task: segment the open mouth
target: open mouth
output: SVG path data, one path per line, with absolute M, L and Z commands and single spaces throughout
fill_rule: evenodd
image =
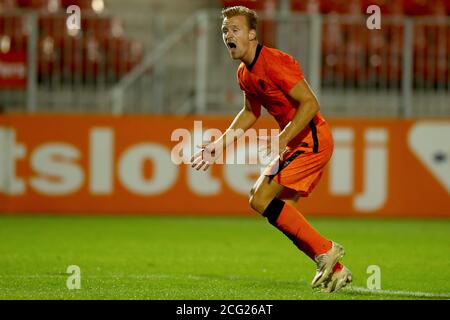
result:
M 230 42 L 228 43 L 227 44 L 230 49 L 236 49 L 237 47 L 235 43 Z

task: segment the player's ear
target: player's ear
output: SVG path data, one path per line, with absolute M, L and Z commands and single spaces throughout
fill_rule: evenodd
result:
M 252 29 L 249 31 L 249 38 L 251 41 L 256 40 L 256 30 Z

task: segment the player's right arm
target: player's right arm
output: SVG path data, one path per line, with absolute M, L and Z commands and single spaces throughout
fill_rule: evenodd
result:
M 247 130 L 252 127 L 259 117 L 260 115 L 260 110 L 261 106 L 256 102 L 250 100 L 244 92 L 244 106 L 240 112 L 236 116 L 230 126 L 218 140 L 214 142 L 216 148 L 222 148 L 223 152 L 227 146 L 235 141 L 241 137 L 245 132 Z
M 247 130 L 252 127 L 259 117 L 261 105 L 255 101 L 252 101 L 244 92 L 244 106 L 240 112 L 236 116 L 226 131 L 214 142 L 201 146 L 202 150 L 192 156 L 191 161 L 192 167 L 199 171 L 203 166 L 204 171 L 225 151 L 226 147 L 241 137 L 245 132 Z

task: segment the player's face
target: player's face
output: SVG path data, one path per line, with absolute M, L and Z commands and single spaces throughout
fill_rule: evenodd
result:
M 236 59 L 242 59 L 247 53 L 250 46 L 250 42 L 255 36 L 255 30 L 251 30 L 247 24 L 247 20 L 245 16 L 236 16 L 232 17 L 223 19 L 222 28 L 222 32 L 223 40 L 228 49 L 231 58 Z

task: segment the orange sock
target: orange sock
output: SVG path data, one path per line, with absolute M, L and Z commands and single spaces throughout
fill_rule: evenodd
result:
M 263 215 L 268 218 L 269 222 L 283 232 L 287 237 L 291 239 L 296 246 L 313 260 L 314 260 L 315 256 L 325 253 L 331 249 L 332 245 L 331 241 L 328 240 L 319 234 L 319 232 L 312 227 L 298 210 L 276 197 L 268 206 Z M 338 268 L 343 267 L 339 264 Z

